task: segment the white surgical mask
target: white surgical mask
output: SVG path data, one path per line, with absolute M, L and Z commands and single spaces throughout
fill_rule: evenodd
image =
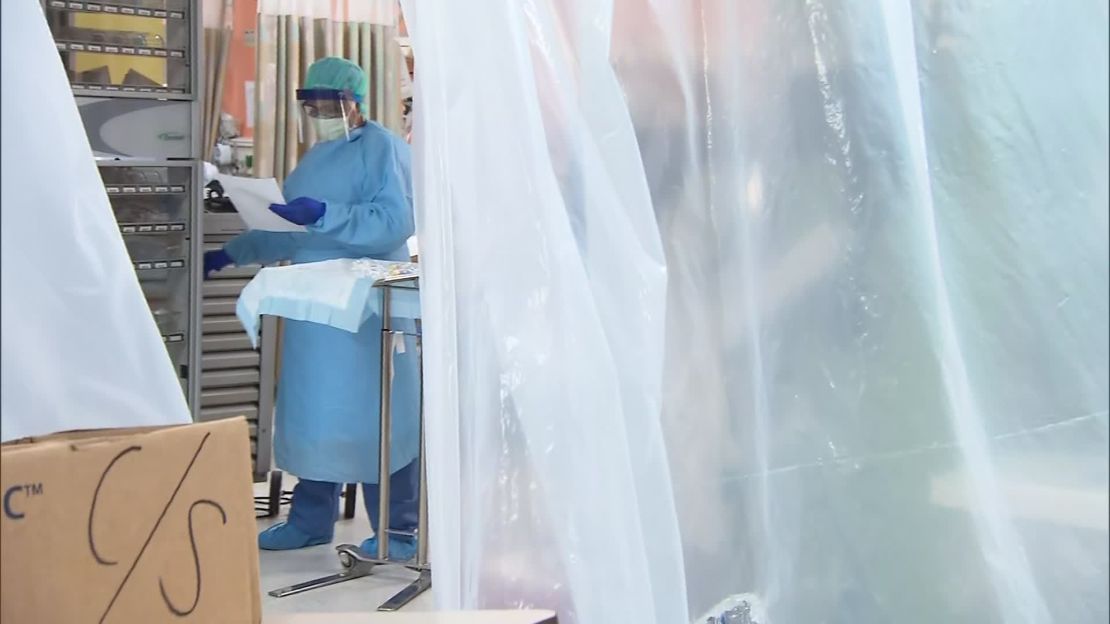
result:
M 329 141 L 348 136 L 347 122 L 343 117 L 337 118 L 329 118 L 325 119 L 317 118 L 313 119 L 316 135 L 319 141 Z

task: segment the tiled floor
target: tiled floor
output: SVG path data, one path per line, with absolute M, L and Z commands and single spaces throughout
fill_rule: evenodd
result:
M 337 524 L 334 544 L 292 551 L 272 552 L 262 551 L 260 555 L 262 602 L 264 615 L 307 612 L 347 612 L 372 611 L 416 578 L 416 573 L 400 567 L 384 567 L 370 576 L 284 598 L 270 597 L 268 591 L 337 572 L 340 568 L 334 546 L 340 544 L 358 544 L 370 535 L 369 524 L 360 499 L 355 518 L 351 520 L 340 520 Z M 430 590 L 414 600 L 406 609 L 410 611 L 431 610 L 432 603 Z M 259 530 L 271 525 L 276 520 L 259 520 Z M 266 489 L 263 483 L 256 488 L 256 494 L 264 496 Z M 285 488 L 292 488 L 292 483 L 286 483 Z

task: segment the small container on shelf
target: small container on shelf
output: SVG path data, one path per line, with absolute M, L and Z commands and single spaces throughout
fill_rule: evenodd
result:
M 166 232 L 164 233 L 144 233 L 124 236 L 124 241 L 133 263 L 139 265 L 163 262 L 167 263 L 165 267 L 158 266 L 150 268 L 184 268 L 184 264 L 179 266 L 176 262 L 185 260 L 188 256 L 188 242 L 184 232 Z
M 190 193 L 191 169 L 186 167 L 163 167 L 114 166 L 100 168 L 101 176 L 121 230 L 125 235 L 151 233 L 184 232 L 188 230 L 192 193 Z
M 59 0 L 48 0 L 44 3 L 48 22 L 71 83 L 76 89 L 120 93 L 154 93 L 162 95 L 189 95 L 192 91 L 190 63 L 192 31 L 188 0 L 164 0 L 152 1 L 118 0 L 111 2 L 75 2 Z

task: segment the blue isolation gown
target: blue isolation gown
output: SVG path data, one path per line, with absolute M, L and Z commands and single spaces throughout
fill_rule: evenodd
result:
M 285 319 L 274 438 L 274 457 L 278 467 L 303 479 L 344 483 L 379 483 L 380 317 L 372 315 L 356 334 L 324 325 Z M 296 264 L 343 258 L 369 258 L 408 261 L 407 240 L 414 232 L 409 145 L 372 121 L 343 138 L 317 144 L 308 151 L 284 183 L 284 198 L 310 197 L 326 203 L 325 215 L 303 233 L 247 232 L 230 241 L 224 248 L 237 265 L 271 263 L 288 259 Z M 419 390 L 415 343 L 407 337 L 404 354 L 396 355 L 393 385 L 391 473 L 396 472 L 417 458 L 419 439 Z M 411 329 L 411 321 L 396 320 L 394 329 Z

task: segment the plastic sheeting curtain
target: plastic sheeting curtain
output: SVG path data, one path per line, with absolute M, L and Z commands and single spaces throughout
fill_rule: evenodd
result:
M 443 605 L 561 604 L 561 622 L 670 622 L 685 618 L 681 557 L 659 414 L 665 293 L 664 260 L 630 120 L 607 57 L 609 28 L 604 3 L 573 5 L 565 16 L 546 4 L 502 3 L 477 9 L 472 4 L 420 1 L 404 5 L 417 62 L 415 143 L 426 341 L 425 395 L 433 518 L 430 525 L 438 601 Z M 582 27 L 578 32 L 563 32 L 566 19 Z
M 1000 3 L 918 0 L 802 1 L 533 0 L 485 4 L 417 0 L 403 6 L 420 67 L 416 87 L 417 200 L 424 276 L 426 410 L 436 596 L 441 607 L 553 605 L 566 622 L 682 622 L 743 600 L 757 622 L 1098 622 L 1107 620 L 1108 546 L 1108 163 L 1107 4 L 1101 1 Z
M 67 77 L 40 4 L 35 0 L 10 0 L 2 3 L 0 43 L 2 64 L 2 144 L 0 196 L 0 435 L 2 441 L 72 429 L 181 424 L 191 420 L 180 382 L 141 290 L 95 162 Z
M 357 63 L 366 70 L 370 80 L 368 108 L 369 117 L 396 132 L 402 132 L 401 84 L 402 58 L 396 39 L 398 16 L 397 0 L 258 0 L 256 115 L 254 158 L 254 176 L 259 177 L 276 177 L 281 181 L 294 168 L 306 144 L 298 130 L 298 111 L 295 94 L 312 62 L 325 56 L 340 56 Z

